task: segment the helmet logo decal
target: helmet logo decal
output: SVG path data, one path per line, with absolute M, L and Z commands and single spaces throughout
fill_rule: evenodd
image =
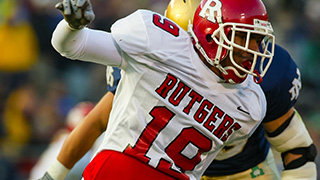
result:
M 222 6 L 222 4 L 220 0 L 207 0 L 200 12 L 199 15 L 199 16 L 203 18 L 208 18 L 206 19 L 212 22 L 215 23 L 218 21 L 218 23 L 220 23 L 222 14 L 221 10 Z M 217 18 L 216 20 L 215 18 L 215 13 Z
M 254 19 L 254 24 L 255 28 L 253 28 L 257 31 L 266 32 L 272 33 L 273 31 L 273 30 L 272 26 L 270 22 L 257 19 Z

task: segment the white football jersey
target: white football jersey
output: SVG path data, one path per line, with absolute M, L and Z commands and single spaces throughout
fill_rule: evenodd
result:
M 253 77 L 249 76 L 243 83 L 234 85 L 224 82 L 201 61 L 194 49 L 192 42 L 188 33 L 166 18 L 156 13 L 145 10 L 139 10 L 125 18 L 118 20 L 111 28 L 112 35 L 122 56 L 124 62 L 120 67 L 122 71 L 122 78 L 117 89 L 107 131 L 99 150 L 108 149 L 119 151 L 133 156 L 167 174 L 177 177 L 185 176 L 191 179 L 200 179 L 202 174 L 224 145 L 247 138 L 251 135 L 265 115 L 266 107 L 265 97 L 260 87 L 253 82 Z

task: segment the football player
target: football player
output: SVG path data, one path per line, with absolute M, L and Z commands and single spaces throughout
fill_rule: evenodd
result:
M 117 73 L 115 76 L 108 76 L 109 81 L 112 82 L 111 84 L 113 84 L 114 81 L 116 81 L 120 79 L 120 77 Z M 109 96 L 109 98 L 104 98 L 100 101 L 106 101 L 104 102 L 110 101 L 111 98 L 112 100 L 112 96 Z M 278 48 L 280 50 L 277 52 L 284 52 L 285 55 L 287 53 L 282 49 L 278 47 L 276 47 L 276 53 Z M 111 71 L 108 71 L 112 73 L 108 73 L 109 75 L 112 74 L 113 69 L 111 67 Z M 183 12 L 184 11 L 183 8 L 181 12 L 179 9 L 179 13 Z M 170 3 L 176 4 L 178 3 L 174 3 L 174 1 L 170 1 L 172 2 Z M 115 70 L 117 71 L 113 72 L 113 74 L 119 71 Z M 188 1 L 184 2 L 187 3 L 188 3 Z M 178 6 L 174 6 L 172 7 L 176 7 Z M 177 1 L 175 1 L 175 2 L 179 2 Z M 250 142 L 246 143 L 249 144 L 249 143 Z M 107 93 L 110 94 L 112 93 Z M 207 178 L 209 177 L 204 177 Z M 171 16 L 170 18 L 172 18 Z M 185 22 L 184 20 L 183 22 Z M 290 59 L 289 57 L 288 59 Z M 272 65 L 271 67 L 273 67 Z M 233 169 L 232 167 L 231 169 Z M 168 8 L 169 10 L 169 7 Z
M 233 1 L 232 6 L 225 6 L 223 1 L 213 0 L 203 1 L 203 6 L 199 6 L 197 16 L 204 22 L 194 21 L 192 31 L 192 37 L 173 22 L 160 14 L 146 10 L 138 10 L 128 16 L 117 21 L 111 28 L 111 33 L 83 27 L 93 20 L 93 12 L 90 2 L 86 0 L 73 1 L 65 0 L 57 5 L 62 11 L 65 18 L 58 25 L 53 34 L 52 45 L 60 54 L 71 59 L 76 59 L 120 67 L 123 73 L 114 100 L 105 136 L 99 151 L 85 170 L 83 175 L 84 179 L 117 179 L 121 173 L 121 179 L 179 179 L 199 179 L 205 170 L 221 149 L 227 144 L 248 138 L 259 125 L 266 112 L 266 103 L 264 94 L 258 84 L 267 71 L 273 57 L 273 47 L 271 52 L 267 50 L 265 44 L 274 44 L 273 30 L 268 20 L 266 9 L 260 0 L 247 0 L 254 9 L 243 7 L 234 9 L 239 6 L 239 1 Z M 258 63 L 258 56 L 268 63 L 257 71 L 252 68 Z M 211 26 L 211 31 L 202 32 L 207 27 Z M 238 106 L 244 109 L 247 113 L 237 110 Z M 243 16 L 240 21 L 233 17 Z
M 247 74 L 258 77 L 253 80 L 258 83 L 261 81 L 261 78 L 266 73 L 266 70 L 272 61 L 265 61 L 267 65 L 260 68 L 260 72 L 252 68 L 257 61 L 257 56 L 262 56 L 262 59 L 266 58 L 270 60 L 272 56 L 270 56 L 269 51 L 265 50 L 263 54 L 258 52 L 260 49 L 251 44 L 253 39 L 257 42 L 257 44 L 261 42 L 260 35 L 262 31 L 267 32 L 271 31 L 271 28 L 266 21 L 255 22 L 256 31 L 251 31 L 254 27 L 248 26 L 246 24 L 241 24 L 241 26 L 247 27 L 248 29 L 239 27 L 239 24 L 232 24 L 231 26 L 234 26 L 234 29 L 231 28 L 228 30 L 230 33 L 227 32 L 227 35 L 222 32 L 224 27 L 227 28 L 228 24 L 223 25 L 219 34 L 214 34 L 214 31 L 211 37 L 210 36 L 204 36 L 198 32 L 204 27 L 201 27 L 199 29 L 195 27 L 194 30 L 194 34 L 192 30 L 191 33 L 193 35 L 195 45 L 201 54 L 200 57 L 203 57 L 202 60 L 206 60 L 202 62 L 216 74 L 225 81 L 217 81 L 218 83 L 226 83 L 226 81 L 229 83 L 225 84 L 228 87 L 231 85 L 230 87 L 235 86 L 230 84 L 236 84 L 241 85 L 247 84 L 245 83 L 248 81 Z M 210 100 L 206 99 L 201 103 L 203 107 L 201 108 L 201 105 L 194 115 L 194 117 L 198 123 L 202 123 L 202 126 L 208 129 L 212 128 L 212 132 L 215 135 L 221 138 L 221 140 L 226 142 L 232 142 L 227 140 L 232 137 L 231 134 L 236 133 L 239 127 L 241 126 L 238 124 L 233 124 L 234 119 L 223 112 L 221 109 L 211 103 Z M 190 179 L 197 178 L 201 175 L 201 171 L 204 170 L 201 168 L 201 159 L 199 164 L 192 163 L 192 161 L 188 162 L 191 163 L 191 167 L 200 168 L 199 171 L 193 171 L 189 169 L 184 169 L 181 166 L 187 165 L 179 163 L 179 158 L 182 158 L 180 160 L 185 160 L 188 161 L 185 156 L 193 156 L 190 155 L 190 152 L 203 152 L 199 150 L 204 150 L 202 149 L 205 144 L 200 143 L 195 140 L 189 141 L 196 146 L 189 146 L 190 143 L 184 144 L 185 147 L 179 150 L 179 147 L 175 147 L 177 141 L 173 141 L 166 149 L 165 152 L 171 152 L 169 154 L 165 154 L 172 158 L 173 162 L 170 163 L 170 167 L 177 168 L 174 171 L 169 170 L 161 166 L 166 164 L 160 164 L 167 162 L 168 159 L 160 159 L 159 163 L 160 166 L 156 166 L 156 169 L 170 176 L 174 176 L 176 178 L 182 179 L 182 178 L 190 178 Z M 148 143 L 147 137 L 153 138 L 153 136 L 148 134 L 149 130 L 152 130 L 154 132 L 154 125 L 158 124 L 151 123 L 152 122 L 158 122 L 157 120 L 159 111 L 163 112 L 163 110 L 167 113 L 171 114 L 171 111 L 165 111 L 170 109 L 158 109 L 157 107 L 155 111 L 152 110 L 150 114 L 154 119 L 147 125 L 146 129 L 141 132 L 143 132 L 136 143 L 138 143 L 132 147 L 126 147 L 130 149 L 125 149 L 123 154 L 120 155 L 113 152 L 107 151 L 105 150 L 99 153 L 89 168 L 95 168 L 94 165 L 101 162 L 101 158 L 108 156 L 110 157 L 110 154 L 113 154 L 113 156 L 118 156 L 123 158 L 128 158 L 124 154 L 129 154 L 142 161 L 144 161 L 143 157 L 136 156 L 136 153 L 142 153 L 140 147 L 142 148 L 144 145 L 147 145 L 148 148 L 151 148 L 151 152 L 150 149 L 146 152 L 146 156 L 143 156 L 149 158 L 148 162 L 151 163 L 150 165 L 152 166 L 152 162 L 149 162 L 149 160 L 155 160 L 157 156 L 152 155 L 154 153 L 153 149 L 155 144 L 153 144 L 155 139 L 152 139 L 152 144 L 144 144 L 146 139 Z M 178 94 L 181 90 L 183 91 L 180 93 L 189 92 L 184 89 L 189 86 L 186 86 L 181 80 L 170 74 L 167 74 L 167 78 L 163 81 L 162 85 L 160 85 L 156 91 L 162 98 L 166 99 L 167 96 L 173 87 L 178 82 L 177 89 L 174 90 L 176 92 L 168 96 L 168 101 L 177 107 L 182 99 L 179 99 L 184 97 L 181 97 L 181 94 Z M 70 34 L 61 39 L 67 40 L 69 37 L 73 42 L 79 38 L 81 39 L 81 35 L 89 33 L 88 31 L 83 31 L 82 27 L 83 25 L 81 21 L 76 21 L 76 23 L 73 22 L 75 19 L 69 16 L 66 18 L 72 30 L 66 29 L 70 27 L 66 27 L 69 26 L 65 24 L 64 26 L 63 22 L 58 26 L 58 31 L 56 30 L 56 33 L 59 33 L 59 31 L 65 31 L 65 33 Z M 162 21 L 161 20 L 163 17 L 157 14 L 153 14 L 153 25 L 159 27 L 161 29 L 174 36 L 179 37 L 181 35 L 175 25 L 176 25 L 165 19 Z M 122 58 L 132 58 L 132 56 L 143 61 L 144 56 L 141 57 L 135 53 L 134 53 L 137 49 L 128 49 L 126 48 L 126 43 L 133 41 L 127 41 L 126 38 L 132 38 L 128 36 L 124 39 L 123 38 L 118 39 L 119 37 L 114 37 L 117 40 L 117 45 L 122 46 L 122 51 L 124 47 L 126 51 L 123 52 Z M 205 12 L 205 10 L 216 11 L 219 16 L 223 14 L 219 2 L 221 3 L 221 1 L 215 1 L 216 4 L 215 6 L 209 7 L 211 5 L 211 1 L 205 1 L 203 3 L 208 6 L 208 9 L 202 10 L 202 7 L 199 8 L 199 14 L 201 16 L 201 12 Z M 178 136 L 179 138 L 177 139 L 181 144 L 180 137 L 184 137 L 191 132 L 195 135 L 198 134 L 198 131 L 195 131 L 192 127 L 190 130 L 182 129 L 181 132 Z M 239 61 L 239 59 L 233 58 L 239 56 L 243 58 L 248 58 L 248 57 L 243 57 L 242 51 L 248 51 L 248 54 L 255 54 L 253 58 L 249 60 Z M 216 50 L 219 53 L 207 54 L 208 51 L 209 53 L 210 43 L 212 44 L 214 40 L 218 45 L 220 40 L 220 44 L 222 46 L 216 47 Z M 111 171 L 105 174 L 96 174 L 94 171 L 87 170 L 87 176 L 95 175 L 99 176 L 100 175 L 104 177 L 113 177 L 112 174 L 110 175 Z M 129 20 L 127 22 L 126 19 L 122 20 L 127 23 L 130 22 L 131 19 L 138 15 L 136 15 L 138 13 L 148 16 L 148 12 L 139 12 L 139 11 L 128 17 Z M 233 49 L 228 49 L 228 47 L 223 46 L 223 43 L 221 44 L 221 38 L 225 39 L 226 42 L 230 43 L 230 45 L 238 48 Z M 157 54 L 157 52 L 154 52 L 148 55 L 148 58 L 155 60 L 160 60 L 158 59 L 161 54 Z M 84 60 L 89 58 L 90 54 L 87 57 L 86 54 L 80 55 L 82 52 L 75 57 L 73 55 L 68 55 L 70 58 L 80 58 Z M 247 111 L 244 111 L 243 108 L 237 108 L 243 111 L 242 113 L 244 113 L 250 116 L 256 113 L 256 111 L 251 111 L 252 109 L 246 109 Z M 69 47 L 70 44 L 64 44 L 65 42 L 59 41 L 58 45 L 53 42 L 55 44 L 57 49 L 62 47 Z M 183 111 L 184 113 L 190 113 L 192 106 L 195 105 L 194 102 L 190 105 L 190 102 Z M 216 121 L 222 120 L 222 122 L 225 122 L 223 126 L 219 126 L 215 129 L 214 123 Z M 125 73 L 134 73 L 125 68 L 134 64 L 125 64 L 123 68 Z M 212 119 L 206 119 L 208 114 L 207 110 L 210 111 L 211 108 L 213 108 L 212 114 L 215 116 L 210 116 Z M 129 78 L 131 76 L 124 74 L 125 76 L 123 78 L 126 77 L 130 79 L 127 79 L 127 83 L 130 84 L 134 79 Z M 132 175 L 139 176 L 141 179 L 143 175 L 138 175 L 133 172 L 127 173 L 132 177 Z M 215 20 L 221 23 L 222 18 L 214 18 L 210 20 L 213 22 Z M 121 91 L 122 88 L 119 89 L 117 94 L 121 94 L 121 92 L 125 94 L 122 94 L 124 97 L 126 93 L 125 91 Z M 73 7 L 73 11 L 75 12 L 70 14 L 78 14 L 76 13 L 79 10 L 76 7 Z M 88 13 L 84 13 L 84 20 L 88 20 Z M 117 96 L 120 103 L 122 99 L 116 95 L 115 103 L 117 103 Z M 144 168 L 149 172 L 153 171 L 144 166 L 138 166 Z M 70 5 L 68 4 L 63 5 L 64 11 Z M 232 31 L 238 29 L 243 31 L 237 33 Z M 234 143 L 238 140 L 244 139 L 242 137 L 233 140 Z M 186 65 L 185 62 L 182 64 L 179 63 L 175 65 L 180 66 Z M 137 161 L 133 160 L 132 162 L 137 165 L 140 164 Z M 205 41 L 204 47 L 201 46 L 200 42 Z M 204 81 L 212 86 L 212 81 Z M 263 34 L 270 37 L 272 39 L 272 36 L 268 33 Z M 109 61 L 108 64 L 117 63 L 115 61 Z M 147 81 L 152 84 L 153 80 L 156 80 L 151 77 L 151 81 Z M 121 25 L 124 25 L 121 21 L 118 24 L 119 28 Z M 138 43 L 134 45 L 139 45 L 139 48 L 144 45 Z M 70 49 L 62 53 L 73 53 L 69 51 Z M 165 126 L 163 128 L 168 127 L 167 125 L 169 122 L 165 122 Z M 81 1 L 78 2 L 78 6 L 81 7 Z M 165 38 L 167 34 L 160 33 Z M 127 86 L 122 84 L 126 84 L 126 83 L 120 83 L 120 86 Z M 210 92 L 205 93 L 205 97 L 208 97 L 207 93 L 212 94 Z M 210 157 L 208 154 L 204 153 L 202 155 Z M 86 8 L 87 11 L 90 11 L 92 9 L 88 8 L 88 6 Z M 198 97 L 197 94 L 192 95 L 192 97 Z M 245 98 L 246 94 L 242 94 L 242 98 Z M 86 53 L 93 51 L 92 49 L 88 51 L 88 48 Z M 200 103 L 202 99 L 199 102 L 197 99 L 191 98 Z M 127 41 L 123 45 L 121 41 Z M 129 61 L 123 61 L 123 63 L 129 63 Z M 98 56 L 96 58 L 99 56 L 99 52 L 95 51 L 95 54 L 98 53 Z M 175 73 L 180 74 L 179 78 L 182 77 L 181 74 L 177 72 Z M 152 100 L 152 96 L 147 101 Z M 208 19 L 212 18 L 209 14 Z M 121 30 L 120 37 L 123 35 Z M 106 147 L 108 146 L 108 143 L 104 145 Z M 176 155 L 174 151 L 179 152 Z M 195 158 L 200 156 L 197 155 L 194 156 Z M 239 46 L 241 43 L 244 47 Z M 114 56 L 110 59 L 117 58 Z M 199 69 L 201 66 L 196 65 Z M 113 27 L 119 31 L 117 27 Z M 150 66 L 148 63 L 144 65 Z M 166 70 L 174 70 L 170 68 Z M 174 156 L 180 154 L 179 157 Z M 91 35 L 95 36 L 90 31 Z M 79 50 L 85 47 L 82 46 Z M 197 139 L 203 136 L 198 136 Z M 201 138 L 205 141 L 206 138 Z M 82 29 L 82 30 L 75 30 L 75 29 Z M 138 41 L 142 39 L 135 39 Z M 151 46 L 148 48 L 155 48 Z M 145 88 L 150 87 L 146 85 Z M 111 137 L 106 136 L 107 139 Z M 189 160 L 196 160 L 193 158 Z M 224 61 L 218 62 L 223 59 Z M 79 18 L 83 20 L 83 17 Z M 240 51 L 235 49 L 241 49 Z M 263 67 L 267 67 L 267 68 L 263 69 Z M 239 87 L 235 88 L 239 90 Z M 158 134 L 156 139 L 158 140 Z M 203 72 L 205 69 L 202 68 Z M 243 34 L 248 34 L 243 36 Z M 122 79 L 121 81 L 126 81 Z M 186 147 L 188 147 L 185 152 Z M 213 79 L 210 80 L 216 81 Z M 249 41 L 249 37 L 251 37 Z M 80 45 L 76 43 L 74 44 Z M 130 43 L 128 45 L 132 45 Z M 129 53 L 129 57 L 127 53 Z M 181 53 L 178 54 L 183 55 Z M 216 59 L 214 59 L 214 55 Z M 103 62 L 99 62 L 105 64 Z M 218 111 L 214 113 L 214 111 Z M 110 120 L 112 119 L 112 115 Z M 112 149 L 111 147 L 107 147 Z M 215 153 L 218 151 L 214 151 Z M 112 164 L 111 162 L 107 162 Z M 62 6 L 62 4 L 59 5 Z M 219 38 L 216 37 L 219 36 Z M 59 44 L 61 42 L 62 44 Z M 120 64 L 118 64 L 121 67 Z M 157 132 L 160 133 L 160 131 Z M 112 143 L 109 146 L 112 145 Z M 193 149 L 195 147 L 196 149 Z M 153 173 L 157 172 L 157 171 L 154 172 Z

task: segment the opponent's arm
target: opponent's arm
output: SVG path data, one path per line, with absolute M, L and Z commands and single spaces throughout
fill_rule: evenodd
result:
M 263 124 L 266 130 L 266 137 L 271 144 L 277 151 L 281 153 L 284 169 L 281 173 L 282 180 L 306 179 L 315 180 L 317 175 L 316 166 L 314 162 L 317 152 L 312 140 L 300 116 L 296 110 L 292 106 L 289 111 L 279 118 L 273 121 L 269 122 Z
M 61 55 L 66 57 L 70 59 L 76 59 L 93 62 L 105 65 L 118 66 L 123 65 L 122 59 L 119 53 L 116 45 L 110 33 L 104 31 L 94 30 L 84 27 L 88 24 L 93 21 L 94 15 L 91 4 L 89 0 L 62 0 L 64 1 L 59 3 L 55 6 L 61 11 L 64 16 L 64 20 L 59 23 L 53 33 L 51 42 L 53 46 Z
M 85 118 L 84 121 L 73 130 L 64 143 L 58 156 L 57 159 L 69 169 L 73 167 L 75 163 L 79 160 L 89 151 L 96 140 L 105 130 L 107 126 L 110 112 L 112 107 L 112 103 L 114 95 L 110 92 L 107 92 L 104 96 L 92 110 Z
M 57 159 L 48 169 L 44 177 L 40 180 L 60 180 L 64 179 L 67 174 L 72 167 L 89 151 L 98 137 L 105 131 L 108 121 L 110 112 L 112 107 L 112 103 L 114 95 L 110 92 L 107 92 L 104 96 L 85 118 L 72 132 L 65 141 L 58 155 Z

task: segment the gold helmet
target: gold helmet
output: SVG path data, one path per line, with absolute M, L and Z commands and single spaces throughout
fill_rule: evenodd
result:
M 192 24 L 195 11 L 197 8 L 201 0 L 171 0 L 169 3 L 165 12 L 165 16 L 172 20 L 185 30 L 187 31 L 189 22 L 189 20 Z

